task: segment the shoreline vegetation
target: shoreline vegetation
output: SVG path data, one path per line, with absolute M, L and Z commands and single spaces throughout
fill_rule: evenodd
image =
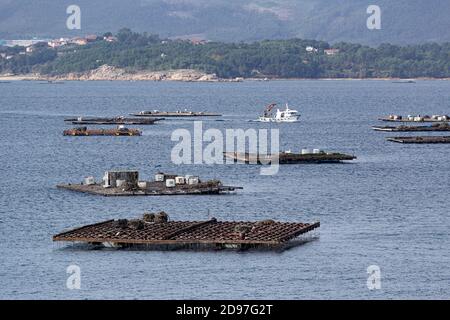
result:
M 407 81 L 450 81 L 450 78 L 433 78 L 429 77 L 417 78 L 391 78 L 387 77 L 383 78 L 269 78 L 265 79 L 257 78 L 227 79 L 216 78 L 210 79 L 211 74 L 204 78 L 185 77 L 171 76 L 160 79 L 153 79 L 153 73 L 145 77 L 138 76 L 136 77 L 131 76 L 117 77 L 91 78 L 87 78 L 86 75 L 76 76 L 72 74 L 66 76 L 62 75 L 57 77 L 49 77 L 44 75 L 34 74 L 10 75 L 4 75 L 0 74 L 0 81 L 47 81 L 51 82 L 66 81 L 123 81 L 136 82 L 143 81 L 164 82 L 168 81 L 181 82 L 233 82 L 251 81 L 255 82 L 274 81 L 304 81 L 308 80 L 321 81 L 398 81 L 407 83 Z M 170 70 L 175 74 L 180 70 Z M 196 70 L 189 70 L 195 73 L 199 72 Z M 160 74 L 166 72 L 154 72 Z M 181 70 L 184 72 L 189 71 L 187 70 Z
M 158 35 L 139 34 L 123 28 L 115 36 L 108 32 L 101 36 L 91 35 L 84 38 L 62 39 L 36 43 L 28 47 L 0 47 L 0 80 L 79 81 L 97 80 L 144 81 L 228 82 L 239 82 L 244 80 L 298 80 L 302 79 L 341 80 L 405 80 L 418 79 L 423 80 L 450 79 L 450 43 L 431 43 L 403 47 L 387 44 L 383 44 L 375 48 L 349 43 L 339 43 L 332 45 L 322 41 L 294 39 L 286 40 L 268 40 L 249 43 L 229 43 L 172 39 L 161 39 Z

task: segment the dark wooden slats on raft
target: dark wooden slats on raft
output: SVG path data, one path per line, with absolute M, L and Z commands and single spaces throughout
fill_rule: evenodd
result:
M 143 229 L 137 230 L 130 228 L 120 228 L 116 221 L 111 220 L 96 224 L 83 227 L 53 236 L 54 241 L 98 243 L 106 242 L 120 244 L 238 244 L 261 245 L 279 245 L 321 226 L 319 222 L 311 224 L 305 223 L 275 222 L 266 223 L 262 222 L 221 222 L 214 219 L 206 221 L 173 221 L 158 223 L 144 223 Z
M 446 123 L 436 123 L 438 124 L 434 124 L 426 126 L 407 126 L 403 125 L 395 127 L 396 126 L 375 126 L 371 127 L 376 131 L 395 132 L 435 132 L 450 131 L 450 124 Z
M 63 136 L 141 136 L 142 132 L 137 129 L 97 129 L 77 128 L 65 130 L 63 132 Z
M 411 144 L 433 144 L 450 143 L 450 136 L 415 136 L 411 137 L 390 137 L 386 138 L 388 142 L 389 141 L 398 143 Z
M 281 153 L 277 155 L 265 155 L 248 153 L 230 152 L 224 152 L 224 159 L 231 159 L 235 162 L 240 162 L 256 164 L 265 164 L 274 163 L 285 164 L 308 163 L 329 163 L 354 160 L 357 158 L 356 156 L 338 153 L 297 154 L 293 153 Z
M 144 189 L 123 190 L 122 188 L 105 188 L 101 185 L 97 184 L 93 185 L 73 184 L 65 184 L 57 185 L 57 188 L 78 192 L 104 196 L 139 196 L 180 195 L 195 195 L 220 194 L 243 189 L 243 187 L 233 186 L 225 186 L 215 183 L 210 183 L 206 182 L 203 182 L 196 185 L 179 185 L 170 188 L 166 187 L 164 183 L 156 182 L 148 182 L 149 186 Z
M 194 117 L 218 117 L 222 116 L 222 114 L 216 113 L 202 112 L 184 111 L 175 112 L 159 111 L 144 111 L 142 112 L 137 113 L 133 113 L 129 114 L 132 116 L 139 117 Z
M 164 120 L 163 118 L 132 118 L 118 117 L 106 118 L 84 117 L 80 118 L 82 119 L 76 118 L 70 118 L 63 120 L 66 122 L 70 122 L 76 125 L 152 125 L 159 121 Z

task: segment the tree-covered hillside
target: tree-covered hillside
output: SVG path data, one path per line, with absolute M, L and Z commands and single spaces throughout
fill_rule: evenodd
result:
M 250 43 L 227 43 L 217 42 L 195 43 L 188 41 L 161 39 L 157 36 L 135 33 L 128 29 L 122 29 L 117 35 L 116 41 L 110 42 L 101 39 L 86 45 L 66 45 L 56 49 L 51 49 L 42 44 L 36 45 L 32 53 L 24 53 L 25 48 L 0 48 L 4 55 L 10 55 L 9 59 L 0 59 L 0 72 L 22 73 L 33 72 L 55 75 L 92 70 L 102 65 L 116 66 L 130 71 L 147 70 L 153 71 L 175 69 L 195 69 L 209 73 L 215 73 L 221 78 L 244 77 L 299 78 L 370 78 L 393 77 L 409 78 L 422 77 L 434 77 L 439 78 L 450 77 L 450 43 L 440 44 L 427 44 L 404 47 L 384 44 L 374 48 L 357 44 L 339 43 L 332 46 L 328 43 L 319 41 L 294 39 L 288 40 L 269 40 Z

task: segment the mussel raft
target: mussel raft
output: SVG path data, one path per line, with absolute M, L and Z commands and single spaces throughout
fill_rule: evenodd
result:
M 251 153 L 227 152 L 224 153 L 224 158 L 232 160 L 235 162 L 240 162 L 248 164 L 267 164 L 271 163 L 288 164 L 315 163 L 339 163 L 345 161 L 356 160 L 356 156 L 339 153 L 328 153 L 318 149 L 311 151 L 305 149 L 300 153 L 286 152 L 282 152 L 278 154 L 263 155 Z
M 376 131 L 395 132 L 433 132 L 446 131 L 450 131 L 450 124 L 446 123 L 434 123 L 434 124 L 426 126 L 409 126 L 401 125 L 396 127 L 394 126 L 373 126 L 372 129 Z
M 421 116 L 423 115 L 417 115 L 413 116 L 413 115 L 404 116 L 400 115 L 394 115 L 392 114 L 385 117 L 383 117 L 379 118 L 380 121 L 391 122 L 416 122 L 414 123 L 429 122 L 439 123 L 446 122 L 450 122 L 450 116 L 446 115 L 433 115 L 431 116 L 427 115 Z
M 409 136 L 405 137 L 390 137 L 386 138 L 387 141 L 406 144 L 446 144 L 450 143 L 450 136 Z
M 75 125 L 153 125 L 157 122 L 165 119 L 161 118 L 139 118 L 135 117 L 133 118 L 120 116 L 118 117 L 112 117 L 108 118 L 104 117 L 88 117 L 68 118 L 63 121 L 69 122 Z
M 132 116 L 137 117 L 158 117 L 167 118 L 198 117 L 220 117 L 223 115 L 218 113 L 204 112 L 198 112 L 185 110 L 183 111 L 164 111 L 154 110 L 152 111 L 143 111 L 136 113 L 129 114 Z
M 122 126 L 117 127 L 119 128 L 113 129 L 89 129 L 86 127 L 79 127 L 71 129 L 64 130 L 63 135 L 66 136 L 141 136 L 142 132 L 137 129 L 132 129 L 126 128 Z
M 130 248 L 163 250 L 180 249 L 248 249 L 252 248 L 283 249 L 297 245 L 301 243 L 295 239 L 319 227 L 321 223 L 278 222 L 271 220 L 265 220 L 256 222 L 242 221 L 219 221 L 214 218 L 204 221 L 171 221 L 166 213 L 162 212 L 157 214 L 145 213 L 141 219 L 126 220 L 128 219 L 110 220 L 78 228 L 52 236 L 54 241 L 84 243 L 99 247 Z
M 243 187 L 223 185 L 220 180 L 213 180 L 203 181 L 197 176 L 193 176 L 189 175 L 185 176 L 160 173 L 156 173 L 154 181 L 143 181 L 139 180 L 139 172 L 131 170 L 114 170 L 106 172 L 101 182 L 96 182 L 94 176 L 86 177 L 82 183 L 76 184 L 63 184 L 57 185 L 57 188 L 73 191 L 98 195 L 107 196 L 139 196 L 172 195 L 192 195 L 221 194 L 235 191 Z

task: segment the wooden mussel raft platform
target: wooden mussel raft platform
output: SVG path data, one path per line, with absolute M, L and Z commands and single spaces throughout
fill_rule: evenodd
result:
M 446 131 L 450 131 L 450 124 L 446 123 L 434 123 L 434 124 L 426 126 L 406 126 L 402 125 L 397 127 L 389 126 L 372 126 L 373 130 L 377 131 L 394 132 L 433 132 Z
M 57 186 L 57 188 L 79 192 L 105 196 L 140 196 L 173 195 L 194 195 L 221 194 L 235 191 L 244 188 L 240 187 L 223 185 L 221 181 L 217 180 L 201 181 L 199 177 L 187 175 L 188 176 L 173 175 L 162 173 L 156 173 L 154 181 L 140 181 L 138 171 L 124 170 L 106 171 L 101 183 L 97 183 L 93 177 L 87 177 L 81 184 L 62 184 Z
M 450 143 L 450 136 L 410 136 L 406 137 L 388 137 L 387 140 L 392 142 L 408 144 L 435 144 Z
M 162 212 L 157 214 L 145 213 L 142 219 L 126 220 L 110 220 L 78 228 L 53 236 L 53 241 L 72 242 L 79 242 L 104 247 L 157 249 L 161 250 L 170 249 L 243 249 L 258 248 L 281 249 L 295 245 L 294 239 L 319 227 L 321 223 L 276 222 L 272 220 L 267 220 L 256 222 L 238 222 L 218 221 L 214 218 L 206 221 L 170 221 L 166 213 Z
M 203 112 L 197 112 L 185 110 L 183 111 L 164 111 L 154 110 L 152 111 L 143 111 L 136 113 L 130 114 L 130 115 L 138 117 L 162 117 L 166 118 L 187 117 L 219 117 L 223 115 L 217 113 Z
M 279 164 L 315 163 L 338 163 L 344 161 L 356 160 L 356 156 L 339 153 L 327 153 L 318 149 L 311 150 L 307 149 L 303 149 L 300 153 L 293 153 L 288 151 L 277 154 L 263 155 L 250 153 L 228 152 L 224 152 L 224 157 L 235 161 L 236 162 L 241 162 L 249 164 L 263 164 L 276 163 L 277 159 Z
M 137 129 L 132 129 L 126 128 L 122 126 L 117 127 L 119 128 L 113 129 L 89 129 L 86 127 L 80 127 L 67 130 L 64 130 L 63 135 L 66 136 L 141 136 L 142 132 Z
M 152 125 L 159 121 L 164 120 L 161 118 L 137 118 L 115 117 L 108 118 L 98 117 L 80 117 L 76 118 L 68 118 L 63 121 L 68 122 L 77 125 Z
M 437 115 L 427 116 L 429 115 L 421 116 L 422 115 L 413 116 L 409 115 L 405 117 L 406 116 L 396 115 L 390 115 L 386 117 L 379 118 L 379 120 L 387 122 L 413 122 L 417 123 L 426 122 L 436 122 L 434 123 L 450 122 L 450 116 L 446 115 Z

